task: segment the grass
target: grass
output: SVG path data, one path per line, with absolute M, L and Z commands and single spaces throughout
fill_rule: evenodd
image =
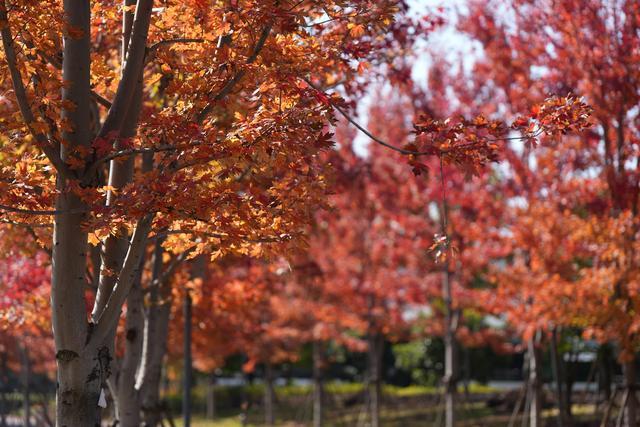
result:
M 426 407 L 399 408 L 395 409 L 385 408 L 381 414 L 381 424 L 385 427 L 415 427 L 435 424 L 439 414 L 439 408 L 434 406 Z M 458 413 L 458 425 L 462 427 L 504 427 L 509 423 L 510 414 L 494 414 L 480 402 L 466 404 Z M 221 418 L 214 420 L 208 420 L 197 417 L 190 423 L 194 427 L 242 427 L 239 416 Z M 360 411 L 353 411 L 337 419 L 332 420 L 327 426 L 342 427 L 358 425 Z M 584 418 L 584 413 L 593 413 L 593 407 L 588 405 L 575 405 L 574 410 L 575 421 Z M 309 423 L 304 424 L 280 419 L 275 425 L 286 427 L 296 427 L 309 425 Z M 551 418 L 555 416 L 554 411 L 544 411 L 543 418 Z M 252 420 L 247 426 L 256 426 L 260 425 L 256 420 Z M 182 420 L 175 419 L 175 425 L 179 427 L 183 426 Z M 518 416 L 515 425 L 520 425 L 522 416 Z
M 385 386 L 383 390 L 384 397 L 381 412 L 381 425 L 385 427 L 415 427 L 435 424 L 443 415 L 438 388 L 417 386 L 403 387 Z M 327 400 L 325 412 L 326 426 L 337 427 L 349 427 L 357 425 L 366 425 L 366 415 L 362 398 L 363 385 L 354 383 L 328 383 L 327 388 Z M 510 410 L 499 413 L 486 406 L 484 400 L 487 396 L 498 391 L 485 386 L 474 384 L 469 387 L 470 401 L 459 403 L 457 415 L 458 419 L 457 425 L 463 427 L 506 427 L 511 415 Z M 276 407 L 277 426 L 290 427 L 310 426 L 312 414 L 311 388 L 307 386 L 289 386 L 275 387 L 278 401 Z M 209 420 L 195 416 L 192 421 L 192 427 L 238 427 L 242 426 L 239 411 L 233 412 L 221 412 L 217 420 Z M 247 394 L 252 402 L 247 413 L 247 426 L 261 426 L 263 418 L 261 402 L 262 387 L 255 384 Z M 574 405 L 575 420 L 593 420 L 593 405 Z M 557 410 L 544 410 L 542 416 L 550 421 L 557 416 Z M 175 419 L 175 426 L 182 426 L 181 420 Z M 521 424 L 519 416 L 516 420 L 516 426 Z

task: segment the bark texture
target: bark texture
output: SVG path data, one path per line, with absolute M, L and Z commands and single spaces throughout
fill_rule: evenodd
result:
M 84 348 L 88 331 L 84 300 L 87 247 L 87 234 L 82 228 L 85 206 L 77 196 L 67 190 L 67 180 L 59 174 L 57 184 L 60 191 L 56 201 L 56 210 L 63 212 L 55 217 L 53 237 L 52 267 L 52 320 L 58 369 L 57 408 L 56 422 L 58 426 L 93 426 L 99 423 L 98 399 L 104 374 L 108 371 L 109 355 L 95 348 L 86 352 Z M 70 26 L 81 29 L 84 34 L 80 37 L 64 36 L 63 67 L 63 80 L 67 82 L 62 91 L 62 99 L 75 107 L 61 111 L 63 118 L 72 124 L 72 130 L 64 132 L 63 137 L 68 143 L 61 147 L 61 160 L 67 161 L 68 151 L 80 146 L 87 147 L 91 144 L 90 129 L 90 28 L 90 5 L 88 0 L 64 0 L 63 7 Z

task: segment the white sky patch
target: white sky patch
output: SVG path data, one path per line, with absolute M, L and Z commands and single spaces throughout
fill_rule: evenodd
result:
M 441 52 L 446 60 L 452 63 L 459 63 L 461 59 L 464 70 L 469 70 L 478 54 L 474 42 L 456 29 L 457 21 L 457 12 L 466 12 L 467 0 L 409 0 L 410 14 L 415 17 L 424 16 L 442 6 L 446 22 L 444 27 L 429 35 L 428 39 L 419 40 L 416 44 L 417 59 L 412 70 L 412 78 L 415 83 L 425 88 L 428 81 L 428 74 L 433 59 L 428 51 L 436 51 Z M 372 97 L 370 93 L 358 101 L 356 113 L 358 122 L 366 127 L 368 123 L 368 112 L 372 103 Z M 354 151 L 359 155 L 364 157 L 368 155 L 368 145 L 372 141 L 359 131 L 354 141 Z M 377 91 L 387 89 L 379 86 L 373 89 Z

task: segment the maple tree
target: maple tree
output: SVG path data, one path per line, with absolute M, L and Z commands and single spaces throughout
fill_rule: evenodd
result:
M 472 119 L 415 117 L 412 137 L 397 138 L 408 142 L 396 146 L 375 135 L 385 133 L 362 128 L 351 116 L 353 101 L 365 92 L 368 84 L 357 77 L 381 73 L 397 82 L 405 78 L 410 65 L 402 59 L 414 40 L 441 24 L 441 19 L 411 20 L 403 1 L 230 1 L 226 2 L 129 0 L 118 2 L 0 1 L 0 33 L 3 43 L 0 71 L 0 219 L 14 230 L 22 227 L 32 231 L 37 242 L 51 253 L 51 318 L 57 366 L 57 425 L 91 425 L 99 422 L 99 401 L 107 382 L 116 382 L 119 421 L 136 426 L 145 392 L 133 374 L 148 361 L 154 368 L 155 399 L 168 327 L 169 305 L 161 303 L 169 294 L 162 249 L 179 261 L 205 253 L 215 260 L 227 256 L 273 256 L 305 247 L 304 234 L 315 218 L 315 207 L 325 205 L 330 165 L 320 155 L 334 144 L 327 127 L 340 115 L 377 143 L 370 153 L 381 163 L 367 164 L 341 147 L 350 168 L 372 171 L 346 175 L 350 194 L 333 198 L 344 216 L 319 218 L 327 226 L 324 244 L 336 252 L 329 257 L 312 254 L 324 274 L 368 324 L 373 384 L 380 382 L 379 355 L 382 338 L 401 322 L 402 309 L 411 297 L 422 298 L 421 285 L 397 266 L 418 264 L 407 255 L 405 244 L 422 250 L 427 239 L 412 239 L 407 230 L 420 227 L 422 211 L 409 216 L 405 229 L 396 227 L 394 208 L 398 196 L 415 204 L 410 193 L 420 185 L 403 186 L 412 169 L 417 175 L 429 169 L 428 157 L 469 174 L 478 174 L 483 166 L 498 159 L 501 143 L 513 133 L 533 144 L 543 134 L 556 136 L 588 126 L 589 107 L 575 97 L 535 99 L 539 106 L 507 124 L 479 115 Z M 288 344 L 320 337 L 286 336 L 276 320 L 271 329 L 258 331 L 274 354 L 267 364 L 280 360 L 269 340 L 279 341 L 289 358 Z M 121 312 L 126 303 L 124 351 L 117 378 L 110 378 Z M 283 307 L 281 299 L 293 297 L 285 292 L 265 301 L 267 293 L 257 293 L 258 303 Z M 156 325 L 158 350 L 149 350 L 150 335 L 140 334 L 142 325 Z M 392 157 L 378 155 L 391 149 L 408 158 L 409 168 Z M 226 287 L 221 298 L 238 298 L 251 292 L 245 285 L 238 295 Z M 249 275 L 269 282 L 269 273 L 251 271 Z M 279 312 L 287 323 L 300 314 Z M 258 315 L 236 302 L 248 318 Z M 151 304 L 144 308 L 144 292 L 149 292 Z M 264 352 L 259 345 L 243 348 Z M 154 259 L 147 246 L 156 245 Z M 365 247 L 360 236 L 370 236 Z
M 626 389 L 625 408 L 627 426 L 636 424 L 635 368 L 637 307 L 634 249 L 637 231 L 635 220 L 638 204 L 637 143 L 638 61 L 638 2 L 566 1 L 511 2 L 509 23 L 504 20 L 503 2 L 483 1 L 474 3 L 460 27 L 483 46 L 484 57 L 473 67 L 473 93 L 486 96 L 475 101 L 516 114 L 551 91 L 563 90 L 582 96 L 593 108 L 594 129 L 577 137 L 568 135 L 557 142 L 545 141 L 545 146 L 519 159 L 517 155 L 511 156 L 513 196 L 524 198 L 524 206 L 513 208 L 515 215 L 509 228 L 513 230 L 515 263 L 503 280 L 504 301 L 521 300 L 518 316 L 530 336 L 535 329 L 545 329 L 555 324 L 579 326 L 587 336 L 616 343 L 619 349 L 619 360 L 624 363 Z M 458 92 L 469 102 L 472 96 L 468 89 L 457 85 Z
M 3 180 L 2 211 L 6 222 L 48 225 L 53 215 L 52 317 L 59 382 L 57 422 L 61 425 L 87 425 L 96 420 L 98 396 L 109 371 L 109 354 L 119 315 L 143 256 L 147 236 L 155 230 L 171 233 L 166 243 L 176 249 L 198 244 L 198 251 L 244 252 L 258 241 L 287 241 L 309 214 L 309 208 L 322 193 L 322 175 L 315 164 L 314 155 L 331 144 L 323 126 L 332 116 L 322 97 L 300 86 L 300 77 L 329 75 L 348 81 L 357 72 L 350 59 L 374 57 L 377 49 L 368 41 L 383 33 L 398 10 L 396 2 L 225 2 L 205 6 L 201 1 L 154 4 L 153 0 L 98 3 L 72 2 L 3 2 L 0 6 L 3 46 L 3 90 L 12 89 L 12 97 L 3 97 L 2 120 Z M 89 322 L 85 310 L 85 272 L 88 261 L 87 241 L 103 246 L 98 288 Z M 328 13 L 329 23 L 316 23 Z

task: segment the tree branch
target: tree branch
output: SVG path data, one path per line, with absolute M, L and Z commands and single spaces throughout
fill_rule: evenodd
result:
M 16 226 L 24 227 L 29 229 L 34 228 L 53 228 L 53 224 L 35 224 L 17 221 L 14 221 L 6 219 L 0 219 L 0 223 L 5 224 Z
M 183 43 L 185 44 L 192 43 L 204 43 L 206 40 L 199 38 L 177 38 L 173 39 L 162 40 L 154 44 L 148 48 L 148 59 L 150 59 L 155 53 L 158 50 L 162 47 L 167 45 Z
M 239 81 L 243 78 L 246 73 L 245 69 L 241 69 L 231 78 L 203 109 L 197 116 L 197 122 L 202 122 L 211 111 L 213 109 L 213 105 L 227 96 L 233 89 Z M 272 30 L 272 24 L 268 24 L 263 30 L 250 56 L 246 60 L 245 65 L 250 65 L 256 61 L 266 42 Z M 206 96 L 210 97 L 212 94 L 210 93 Z
M 32 126 L 35 121 L 35 117 L 31 109 L 21 74 L 18 68 L 16 52 L 14 46 L 14 41 L 8 20 L 7 10 L 5 0 L 0 0 L 0 34 L 2 39 L 3 47 L 18 105 L 23 119 L 29 130 L 46 156 L 56 169 L 64 178 L 72 176 L 72 172 L 62 160 L 60 156 L 60 152 L 56 145 L 51 143 L 43 134 L 36 131 Z
M 148 239 L 154 239 L 163 238 L 170 235 L 179 235 L 181 234 L 186 235 L 201 236 L 218 239 L 227 239 L 235 237 L 225 233 L 220 233 L 182 229 L 180 230 L 171 230 L 156 234 Z M 253 238 L 249 238 L 248 236 L 238 236 L 242 241 L 250 243 L 279 243 L 288 241 L 292 238 L 290 234 L 283 234 L 279 236 L 269 236 Z M 197 220 L 203 222 L 205 221 Z
M 134 96 L 135 88 L 144 65 L 144 60 L 146 52 L 146 45 L 152 10 L 153 0 L 138 0 L 136 8 L 134 22 L 126 60 L 120 81 L 115 96 L 104 123 L 99 133 L 99 137 L 104 137 L 113 132 L 119 134 Z
M 76 209 L 64 211 L 58 210 L 36 210 L 16 208 L 11 206 L 0 204 L 0 211 L 4 211 L 17 214 L 30 215 L 38 215 L 42 216 L 55 215 L 60 215 L 68 213 L 70 214 L 79 213 L 86 213 L 90 210 Z
M 138 269 L 142 268 L 140 261 L 144 253 L 148 234 L 150 230 L 155 214 L 149 214 L 138 220 L 132 236 L 130 245 L 121 270 L 118 276 L 114 289 L 103 311 L 96 316 L 95 326 L 85 347 L 84 351 L 91 351 L 102 344 L 111 330 L 115 327 L 119 318 L 123 306 L 133 282 Z
M 422 156 L 429 155 L 439 155 L 451 152 L 455 149 L 466 148 L 472 148 L 476 143 L 472 142 L 463 144 L 459 144 L 450 149 L 436 148 L 425 151 L 416 151 L 404 149 L 393 145 L 372 134 L 368 129 L 361 125 L 354 119 L 342 108 L 332 101 L 330 97 L 325 95 L 328 103 L 331 107 L 339 112 L 346 120 L 374 142 L 401 154 L 406 155 Z M 542 130 L 538 130 L 530 136 L 523 136 L 499 138 L 490 138 L 486 141 L 495 142 L 504 142 L 514 140 L 524 140 L 530 137 L 536 138 L 542 134 Z M 299 77 L 313 89 L 324 95 L 324 92 L 315 85 L 306 77 Z

